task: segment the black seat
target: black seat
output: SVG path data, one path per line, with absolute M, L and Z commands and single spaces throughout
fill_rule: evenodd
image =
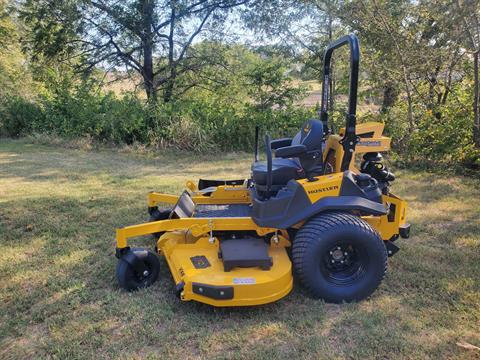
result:
M 303 170 L 298 160 L 296 159 L 291 159 L 275 158 L 272 162 L 272 185 L 285 185 L 289 180 L 293 179 L 302 178 L 303 174 Z M 261 162 L 255 162 L 252 167 L 253 177 L 255 184 L 265 185 L 267 182 L 267 163 L 263 161 Z
M 323 136 L 323 126 L 320 120 L 312 119 L 303 124 L 301 130 L 297 133 L 293 139 L 289 138 L 274 140 L 271 143 L 271 147 L 274 151 L 277 150 L 276 157 L 281 150 L 292 146 L 301 145 L 305 145 L 305 153 L 296 158 L 287 158 L 277 157 L 272 160 L 272 190 L 278 190 L 279 187 L 286 185 L 289 180 L 306 178 L 306 177 L 319 175 L 323 172 L 322 159 L 322 150 L 324 145 Z M 259 190 L 263 190 L 267 182 L 267 163 L 263 161 L 261 162 L 254 162 L 252 165 L 252 175 L 253 181 Z

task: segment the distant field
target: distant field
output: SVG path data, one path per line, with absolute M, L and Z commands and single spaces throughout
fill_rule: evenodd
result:
M 294 86 L 303 86 L 307 89 L 307 93 L 305 97 L 299 101 L 299 106 L 311 107 L 315 107 L 321 103 L 321 83 L 316 80 L 311 80 L 307 81 L 294 81 Z M 106 85 L 106 89 L 114 92 L 115 94 L 120 96 L 127 92 L 136 92 L 141 98 L 145 98 L 145 95 L 141 86 L 136 85 L 137 82 L 132 79 L 127 79 L 119 81 L 111 82 Z M 370 112 L 376 112 L 379 107 L 372 104 L 366 104 L 363 102 L 358 103 L 358 112 L 360 115 Z M 336 100 L 346 105 L 348 99 L 346 94 L 341 95 L 337 93 Z M 108 76 L 107 80 L 111 81 L 115 78 Z
M 144 97 L 143 88 L 137 85 L 141 82 L 134 78 L 130 79 L 125 79 L 113 81 L 115 79 L 113 75 L 109 74 L 106 79 L 106 89 L 112 91 L 117 95 L 121 95 L 126 92 L 132 92 L 136 91 L 140 97 Z M 295 85 L 301 86 L 300 85 L 304 86 L 308 88 L 308 96 L 301 102 L 307 106 L 315 106 L 321 99 L 321 83 L 312 79 L 311 81 L 295 81 Z
M 150 358 L 167 359 L 442 359 L 480 359 L 480 179 L 406 171 L 400 172 L 394 190 L 409 201 L 413 235 L 410 240 L 398 240 L 401 251 L 390 260 L 388 274 L 380 289 L 370 298 L 358 304 L 333 305 L 313 300 L 297 285 L 289 296 L 276 303 L 259 307 L 235 309 L 217 309 L 201 304 L 180 302 L 174 295 L 171 277 L 163 259 L 160 279 L 153 287 L 131 294 L 121 291 L 115 282 L 114 232 L 116 227 L 143 222 L 146 218 L 146 193 L 151 190 L 178 193 L 186 180 L 214 176 L 248 176 L 251 155 L 226 154 L 217 157 L 170 153 L 142 155 L 103 150 L 94 152 L 37 145 L 1 139 L 0 151 L 0 359 L 28 359 L 47 358 L 70 359 Z M 149 237 L 138 240 L 137 245 L 153 245 Z

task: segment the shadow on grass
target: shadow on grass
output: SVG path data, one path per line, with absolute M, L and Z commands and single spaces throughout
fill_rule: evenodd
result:
M 160 151 L 157 157 L 147 157 L 138 155 L 107 152 L 94 152 L 78 150 L 64 149 L 59 150 L 49 147 L 40 147 L 40 151 L 25 151 L 21 144 L 15 144 L 14 149 L 23 151 L 20 153 L 12 150 L 4 144 L 0 144 L 0 164 L 4 171 L 0 172 L 0 179 L 14 178 L 20 180 L 35 182 L 49 182 L 53 180 L 62 182 L 83 181 L 92 178 L 100 178 L 112 184 L 119 184 L 143 178 L 155 178 L 167 174 L 171 178 L 205 177 L 210 178 L 219 175 L 223 177 L 230 177 L 231 172 L 242 173 L 246 178 L 250 171 L 250 165 L 251 159 L 244 154 L 203 155 L 169 151 Z M 3 150 L 5 146 L 9 150 Z

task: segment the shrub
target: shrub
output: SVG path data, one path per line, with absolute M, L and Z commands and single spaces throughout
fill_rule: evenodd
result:
M 468 86 L 460 85 L 452 89 L 451 100 L 443 104 L 437 105 L 434 109 L 430 109 L 423 103 L 414 103 L 414 129 L 410 132 L 407 121 L 407 105 L 405 101 L 399 101 L 385 114 L 381 118 L 385 121 L 387 134 L 393 138 L 393 148 L 397 153 L 397 158 L 404 164 L 415 164 L 423 167 L 464 168 L 478 168 L 480 164 L 480 149 L 476 149 L 473 145 L 473 126 L 471 106 L 471 92 Z
M 0 99 L 0 133 L 2 136 L 13 137 L 20 137 L 31 133 L 34 128 L 36 123 L 41 123 L 43 120 L 43 111 L 40 105 L 27 100 L 20 96 L 5 96 Z
M 83 84 L 73 90 L 66 88 L 57 89 L 55 96 L 49 98 L 45 96 L 42 100 L 45 114 L 43 123 L 35 131 L 40 132 L 46 132 L 69 138 L 91 136 L 94 140 L 120 144 L 125 143 L 130 144 L 136 141 L 142 142 L 146 141 L 145 109 L 143 104 L 136 96 L 128 95 L 118 99 L 113 93 L 103 93 L 99 91 L 92 91 L 91 86 Z

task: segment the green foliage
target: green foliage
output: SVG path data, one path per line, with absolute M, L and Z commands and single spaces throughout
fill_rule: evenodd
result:
M 11 37 L 15 37 L 15 25 L 12 20 L 9 7 L 8 1 L 4 0 L 0 0 L 0 46 L 3 48 L 10 45 L 12 41 L 11 42 Z
M 275 107 L 283 107 L 291 105 L 294 100 L 300 97 L 302 93 L 302 89 L 292 87 L 291 78 L 284 76 L 288 69 L 288 63 L 278 57 L 272 56 L 266 61 L 258 58 L 249 65 L 245 71 L 245 76 L 248 87 L 247 95 L 255 102 L 255 108 L 261 111 Z
M 0 97 L 9 97 L 19 95 L 26 97 L 30 97 L 37 90 L 32 81 L 30 72 L 26 63 L 24 54 L 22 54 L 19 39 L 23 33 L 18 25 L 15 15 L 12 1 L 0 0 Z
M 14 137 L 18 137 L 29 134 L 33 131 L 34 125 L 39 122 L 43 122 L 43 115 L 41 107 L 34 103 L 27 100 L 20 96 L 7 96 L 0 99 L 1 103 L 0 110 L 0 134 L 3 136 Z
M 5 98 L 0 107 L 0 134 L 9 137 L 17 137 L 33 133 L 44 133 L 72 139 L 87 136 L 97 141 L 117 144 L 138 142 L 160 147 L 173 147 L 184 150 L 200 151 L 219 150 L 249 150 L 253 148 L 255 126 L 259 125 L 264 131 L 270 130 L 273 136 L 281 136 L 294 132 L 302 122 L 313 115 L 311 111 L 292 106 L 284 108 L 272 109 L 260 112 L 252 104 L 230 104 L 219 101 L 211 102 L 206 99 L 187 100 L 158 105 L 155 109 L 151 109 L 140 100 L 132 95 L 117 99 L 112 93 L 94 95 L 80 87 L 76 93 L 62 92 L 52 99 L 45 98 L 38 102 L 32 102 L 20 97 Z M 150 121 L 155 122 L 155 131 L 149 130 L 146 124 Z
M 42 0 L 26 0 L 21 3 L 19 14 L 28 29 L 25 40 L 23 39 L 22 45 L 34 61 L 51 62 L 58 60 L 64 61 L 73 55 L 81 39 L 76 35 L 82 30 L 82 24 L 79 22 L 81 13 L 78 6 L 81 2 L 73 0 L 62 1 Z
M 69 138 L 83 137 L 88 136 L 95 140 L 119 144 L 124 143 L 130 144 L 135 141 L 146 142 L 145 108 L 142 102 L 131 94 L 119 99 L 111 93 L 93 92 L 91 84 L 83 83 L 71 89 L 66 85 L 58 87 L 54 94 L 50 94 L 33 101 L 17 96 L 3 98 L 0 105 L 0 129 L 3 136 L 17 137 L 31 133 L 44 133 Z
M 99 90 L 93 91 L 90 84 L 82 84 L 73 90 L 66 88 L 60 88 L 52 99 L 44 99 L 44 105 L 45 121 L 40 126 L 34 129 L 39 132 L 46 132 L 69 137 L 79 137 L 87 135 L 97 140 L 118 143 L 131 143 L 135 141 L 145 142 L 146 138 L 145 133 L 144 109 L 143 104 L 136 98 L 130 95 L 120 99 L 116 98 L 112 93 L 103 93 Z
M 407 115 L 407 106 L 405 102 L 398 102 L 380 118 L 385 121 L 388 135 L 393 137 L 394 147 L 401 155 L 401 159 L 404 164 L 412 163 L 426 167 L 436 168 L 440 167 L 447 168 L 458 168 L 465 167 L 475 169 L 480 169 L 480 150 L 475 148 L 473 144 L 472 119 L 469 107 L 472 101 L 472 93 L 470 83 L 461 83 L 452 89 L 454 100 L 432 109 L 428 109 L 423 103 L 416 103 L 414 107 L 416 128 L 414 132 L 410 134 L 407 122 L 403 121 Z
M 67 138 L 88 137 L 97 141 L 117 144 L 139 142 L 153 146 L 168 147 L 194 151 L 249 150 L 253 148 L 255 126 L 259 126 L 265 131 L 270 131 L 273 136 L 281 136 L 296 131 L 300 123 L 315 114 L 294 104 L 305 90 L 294 86 L 291 79 L 286 75 L 287 69 L 285 61 L 279 58 L 265 59 L 241 46 L 228 47 L 211 43 L 199 45 L 201 52 L 218 51 L 222 54 L 218 59 L 222 66 L 206 66 L 194 81 L 202 80 L 202 86 L 186 91 L 182 97 L 166 103 L 148 104 L 133 94 L 125 94 L 119 97 L 110 92 L 104 92 L 92 78 L 79 79 L 66 69 L 61 68 L 44 70 L 42 75 L 44 90 L 36 100 L 27 100 L 20 97 L 7 98 L 0 104 L 0 108 L 4 115 L 0 121 L 1 134 L 5 136 L 19 136 L 31 133 L 45 133 Z M 229 68 L 237 68 L 234 73 Z

